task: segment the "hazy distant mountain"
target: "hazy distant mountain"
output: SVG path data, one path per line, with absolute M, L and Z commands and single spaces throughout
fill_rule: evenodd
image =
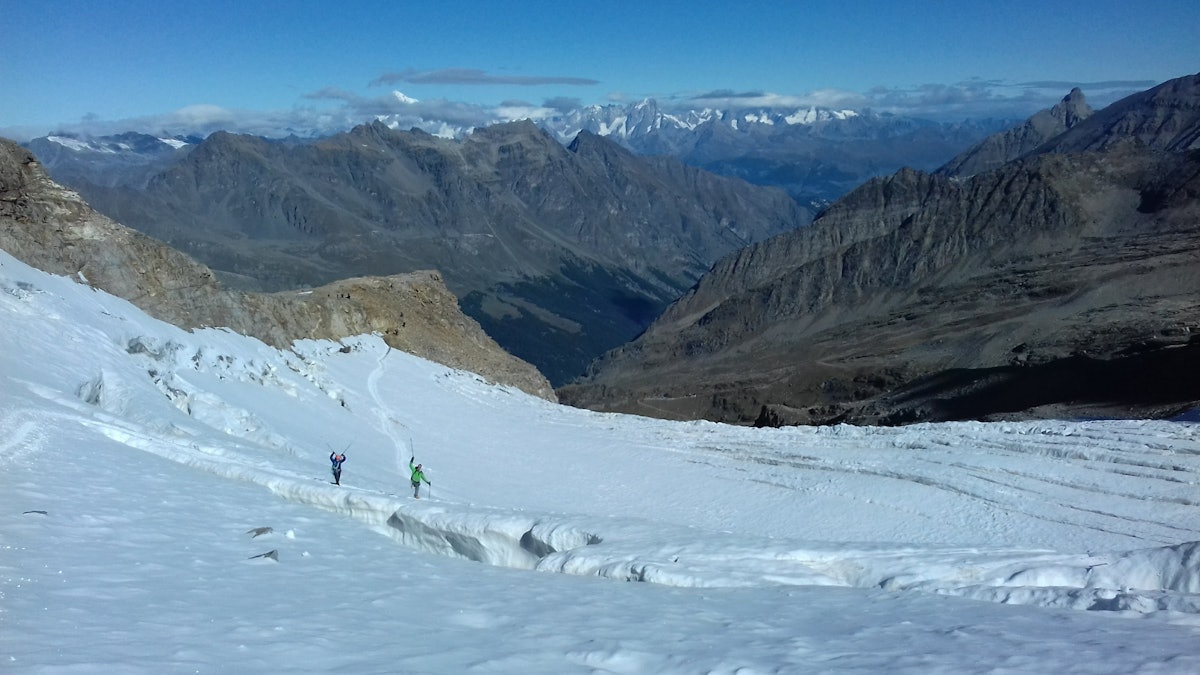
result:
M 963 179 L 908 170 L 870 181 L 834 204 L 807 228 L 781 235 L 724 258 L 638 339 L 598 360 L 588 378 L 559 390 L 560 398 L 575 405 L 667 417 L 696 417 L 765 424 L 839 421 L 892 423 L 1002 415 L 1164 415 L 1200 402 L 1200 330 L 1200 156 L 1194 151 L 1200 127 L 1200 76 L 1189 76 L 1123 100 L 1075 124 L 1021 159 Z M 996 139 L 993 147 L 1011 147 L 1007 139 Z
M 37 156 L 44 167 L 60 183 L 71 186 L 90 184 L 106 187 L 129 186 L 142 189 L 150 178 L 187 153 L 201 139 L 196 137 L 182 138 L 162 138 L 130 132 L 119 135 L 95 138 L 84 138 L 67 134 L 60 134 L 34 139 L 25 144 Z
M 208 264 L 227 283 L 250 289 L 280 290 L 324 283 L 343 278 L 437 268 L 466 311 L 509 351 L 537 365 L 554 382 L 577 376 L 595 356 L 634 337 L 720 257 L 748 244 L 807 223 L 812 217 L 781 191 L 708 174 L 669 158 L 639 158 L 608 140 L 583 131 L 567 148 L 529 121 L 483 128 L 457 141 L 415 131 L 394 131 L 380 122 L 314 142 L 280 142 L 220 132 L 209 137 L 138 190 L 82 184 L 77 187 L 95 208 L 119 221 L 158 238 Z
M 538 122 L 562 139 L 583 129 L 612 139 L 640 155 L 668 155 L 717 174 L 742 178 L 756 184 L 782 187 L 802 204 L 821 205 L 834 200 L 870 178 L 885 175 L 905 166 L 928 170 L 935 169 L 982 138 L 1013 125 L 1012 120 L 979 120 L 950 124 L 863 111 L 810 108 L 749 108 L 724 110 L 706 109 L 669 113 L 651 99 L 630 105 L 589 106 Z

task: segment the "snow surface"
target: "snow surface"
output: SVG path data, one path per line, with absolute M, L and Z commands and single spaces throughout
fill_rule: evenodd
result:
M 110 154 L 115 154 L 115 150 L 101 146 L 97 146 L 90 143 L 73 138 L 60 136 L 50 135 L 46 139 L 51 142 L 56 143 L 74 151 L 91 151 Z
M 296 672 L 432 673 L 1129 672 L 1200 673 L 1200 427 L 1195 422 L 1109 421 L 757 429 L 596 413 L 558 406 L 391 349 L 376 336 L 299 343 L 285 352 L 219 328 L 189 333 L 150 318 L 128 303 L 66 278 L 40 273 L 0 253 L 0 670 L 31 673 Z M 407 462 L 414 452 L 432 482 L 432 494 L 412 500 Z M 347 448 L 341 487 L 330 484 L 327 455 Z

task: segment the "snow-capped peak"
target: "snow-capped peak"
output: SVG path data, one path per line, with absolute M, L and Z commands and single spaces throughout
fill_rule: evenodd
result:
M 648 136 L 694 132 L 705 124 L 719 124 L 740 133 L 749 133 L 758 128 L 787 127 L 841 121 L 860 116 L 860 112 L 815 107 L 797 108 L 766 107 L 719 109 L 710 107 L 690 109 L 664 105 L 650 97 L 626 104 L 593 104 L 563 111 L 534 104 L 506 104 L 493 109 L 494 118 L 488 124 L 530 119 L 564 142 L 569 142 L 582 130 L 623 142 Z M 428 119 L 410 112 L 398 111 L 375 118 L 393 128 L 416 127 L 437 135 L 459 137 L 471 132 L 472 127 Z M 404 105 L 419 103 L 416 99 L 394 90 L 391 96 Z
M 105 151 L 101 148 L 92 147 L 93 145 L 79 139 L 65 136 L 52 135 L 45 137 L 49 141 L 61 145 L 73 151 L 83 151 L 88 150 Z M 107 150 L 109 153 L 113 150 Z
M 851 110 L 834 110 L 812 107 L 807 109 L 799 109 L 783 118 L 787 124 L 796 125 L 814 124 L 821 121 L 830 120 L 844 120 L 859 116 L 858 112 Z

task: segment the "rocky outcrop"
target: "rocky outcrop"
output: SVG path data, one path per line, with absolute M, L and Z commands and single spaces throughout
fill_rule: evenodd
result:
M 599 359 L 587 377 L 558 391 L 564 403 L 657 416 L 771 424 L 836 422 L 883 423 L 1010 416 L 1077 415 L 1163 416 L 1200 402 L 1200 379 L 1180 375 L 1200 367 L 1200 306 L 1195 301 L 1200 282 L 1200 154 L 1165 150 L 1180 146 L 1144 138 L 1120 140 L 1122 125 L 1111 126 L 1101 152 L 1041 152 L 965 179 L 906 170 L 868 183 L 836 203 L 807 228 L 777 237 L 724 258 L 637 340 Z M 1143 111 L 1138 119 L 1171 119 L 1171 136 L 1182 140 L 1200 126 L 1200 115 L 1179 115 L 1187 107 L 1172 103 L 1173 113 Z M 1187 96 L 1171 85 L 1176 101 Z
M 457 368 L 476 372 L 494 382 L 515 386 L 529 393 L 554 400 L 550 384 L 534 367 L 506 353 L 472 320 L 461 313 L 455 299 L 435 271 L 381 277 L 349 279 L 318 288 L 271 294 L 235 292 L 222 287 L 209 268 L 152 238 L 125 227 L 94 211 L 75 193 L 51 181 L 30 152 L 0 138 L 0 247 L 27 263 L 51 273 L 62 274 L 127 299 L 154 316 L 185 328 L 220 325 L 283 348 L 300 338 L 336 339 L 363 333 L 380 333 L 390 346 Z

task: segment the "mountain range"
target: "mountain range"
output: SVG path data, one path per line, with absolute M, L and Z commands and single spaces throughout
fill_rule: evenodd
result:
M 807 224 L 819 207 L 867 179 L 906 165 L 932 169 L 998 127 L 998 121 L 943 124 L 860 111 L 813 108 L 667 111 L 648 100 L 626 106 L 588 106 L 530 122 L 446 131 L 450 139 L 398 128 L 398 120 L 385 118 L 343 134 L 321 139 L 268 139 L 218 132 L 205 139 L 194 136 L 159 137 L 130 133 L 93 139 L 58 133 L 26 143 L 56 180 L 79 191 L 93 207 L 121 222 L 163 240 L 210 266 L 229 288 L 274 291 L 323 284 L 338 278 L 439 269 L 467 312 L 512 353 L 538 366 L 557 386 L 583 373 L 593 358 L 633 338 L 721 256 L 772 235 Z M 740 183 L 715 179 L 716 174 L 786 190 L 795 203 Z
M 531 122 L 496 125 L 455 140 L 391 128 L 383 120 L 325 140 L 265 139 L 218 132 L 198 143 L 168 138 L 150 177 L 77 185 L 99 208 L 210 263 L 219 279 L 241 289 L 292 288 L 352 274 L 385 273 L 398 265 L 440 269 L 465 310 L 506 348 L 534 363 L 559 386 L 601 349 L 620 345 L 592 364 L 587 376 L 557 389 L 560 399 L 573 405 L 659 416 L 774 425 L 841 422 L 889 424 L 941 419 L 1097 415 L 1163 416 L 1200 401 L 1195 383 L 1178 375 L 1196 367 L 1198 316 L 1197 77 L 1189 75 L 1094 111 L 1077 89 L 1052 108 L 971 144 L 928 171 L 907 167 L 869 180 L 823 209 L 809 227 L 807 211 L 781 192 L 714 175 L 673 158 L 637 156 L 627 148 L 635 142 L 664 144 L 683 128 L 716 138 L 783 125 L 847 137 L 864 116 L 848 114 L 781 119 L 722 115 L 674 122 L 648 104 L 597 126 L 606 136 L 581 129 L 569 144 Z M 694 161 L 708 145 L 684 143 L 671 150 Z M 47 140 L 83 151 L 82 139 Z
M 1200 254 L 1200 79 L 1199 75 L 1178 78 L 1092 113 L 1079 91 L 1009 132 L 987 139 L 933 173 L 907 169 L 869 181 L 822 212 L 811 225 L 738 251 L 722 260 L 635 341 L 605 355 L 582 381 L 559 389 L 560 399 L 573 405 L 658 416 L 776 424 L 848 422 L 885 423 L 1010 416 L 1163 416 L 1200 401 L 1200 381 L 1189 375 L 1200 369 Z
M 822 207 L 870 178 L 888 174 L 905 166 L 926 170 L 935 169 L 975 142 L 1014 125 L 1018 120 L 994 118 L 941 122 L 862 110 L 809 107 L 766 107 L 667 109 L 651 98 L 634 103 L 584 106 L 537 117 L 535 123 L 566 146 L 584 131 L 606 138 L 641 156 L 672 156 L 689 165 L 756 184 L 780 187 L 805 207 Z M 196 135 L 161 137 L 131 132 L 112 136 L 86 137 L 63 132 L 31 140 L 25 145 L 35 152 L 56 180 L 73 187 L 83 184 L 144 186 L 149 178 L 169 165 L 175 155 L 186 154 L 204 139 Z M 375 120 L 397 131 L 426 129 L 404 115 L 383 115 Z M 476 129 L 438 122 L 435 135 L 463 140 Z M 313 141 L 292 136 L 276 142 L 295 144 Z
M 212 268 L 225 285 L 243 290 L 280 291 L 324 284 L 344 278 L 437 269 L 466 312 L 511 353 L 534 364 L 557 385 L 581 374 L 594 357 L 633 338 L 721 256 L 766 237 L 807 224 L 812 216 L 780 190 L 713 175 L 666 157 L 638 157 L 605 138 L 582 131 L 567 147 L 527 120 L 480 129 L 461 139 L 439 138 L 420 131 L 396 131 L 379 122 L 316 141 L 282 141 L 218 132 L 173 159 L 142 186 L 133 182 L 109 187 L 86 181 L 72 185 L 100 212 L 183 251 Z

